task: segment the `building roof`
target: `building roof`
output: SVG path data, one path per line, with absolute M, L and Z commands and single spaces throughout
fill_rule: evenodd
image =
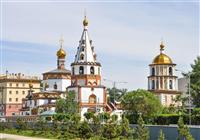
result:
M 79 44 L 75 58 L 75 62 L 74 60 L 73 64 L 83 62 L 91 62 L 96 63 L 96 55 L 94 51 L 94 46 L 92 44 L 92 39 L 91 41 L 89 36 L 88 29 L 88 21 L 86 17 L 86 15 L 83 21 L 83 27 L 84 27 Z
M 173 64 L 172 59 L 170 57 L 163 53 L 165 45 L 164 47 L 163 42 L 161 42 L 160 47 L 160 54 L 156 56 L 153 60 L 152 64 L 160 64 L 158 65 L 167 64 Z
M 51 73 L 58 74 L 60 73 L 65 74 L 71 74 L 71 71 L 66 69 L 56 69 L 49 71 L 42 74 L 53 74 Z

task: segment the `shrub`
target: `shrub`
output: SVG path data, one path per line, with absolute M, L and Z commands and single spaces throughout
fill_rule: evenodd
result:
M 159 114 L 161 115 L 157 115 L 154 120 L 155 123 L 159 125 L 166 125 L 173 124 L 177 124 L 178 120 L 180 115 L 178 114 Z
M 85 120 L 83 123 L 82 122 L 79 128 L 79 134 L 81 138 L 88 139 L 92 136 L 92 130 L 89 125 Z

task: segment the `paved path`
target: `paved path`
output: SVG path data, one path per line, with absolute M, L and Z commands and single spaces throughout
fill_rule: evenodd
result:
M 3 140 L 49 140 L 51 139 L 38 138 L 32 137 L 22 136 L 10 134 L 6 134 L 0 133 L 0 140 L 2 139 Z

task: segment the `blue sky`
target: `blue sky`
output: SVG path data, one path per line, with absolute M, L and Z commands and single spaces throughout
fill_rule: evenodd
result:
M 70 69 L 70 65 L 73 61 L 81 34 L 83 29 L 82 24 L 84 9 L 86 9 L 89 22 L 89 33 L 94 45 L 98 60 L 102 65 L 102 77 L 108 79 L 119 81 L 126 81 L 128 84 L 116 85 L 120 88 L 136 89 L 139 88 L 147 89 L 147 77 L 149 73 L 149 65 L 155 56 L 159 54 L 159 45 L 162 37 L 166 46 L 165 53 L 171 57 L 173 62 L 177 64 L 177 68 L 186 71 L 190 71 L 190 65 L 196 57 L 200 54 L 199 49 L 199 7 L 198 3 L 186 2 L 113 2 L 106 3 L 102 2 L 42 2 L 4 2 L 2 6 L 2 34 L 1 39 L 3 46 L 2 58 L 3 64 L 3 71 L 7 70 L 12 73 L 16 73 L 20 72 L 31 75 L 40 75 L 44 72 L 56 68 L 56 52 L 59 48 L 59 39 L 62 33 L 64 37 L 64 47 L 67 52 L 67 57 L 66 64 L 68 69 Z M 112 85 L 106 81 L 102 83 L 108 86 Z

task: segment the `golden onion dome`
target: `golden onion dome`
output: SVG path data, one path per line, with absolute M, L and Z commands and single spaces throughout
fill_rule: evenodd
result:
M 86 15 L 83 21 L 83 25 L 85 26 L 88 26 L 88 21 L 86 17 Z
M 153 61 L 153 64 L 172 64 L 173 63 L 170 57 L 162 53 L 161 54 L 155 57 Z
M 163 53 L 165 45 L 164 47 L 163 42 L 161 42 L 160 47 L 160 54 L 154 58 L 153 63 L 154 64 L 173 64 L 173 63 L 170 57 Z
M 60 58 L 65 58 L 66 54 L 66 53 L 61 47 L 57 52 L 57 57 Z

